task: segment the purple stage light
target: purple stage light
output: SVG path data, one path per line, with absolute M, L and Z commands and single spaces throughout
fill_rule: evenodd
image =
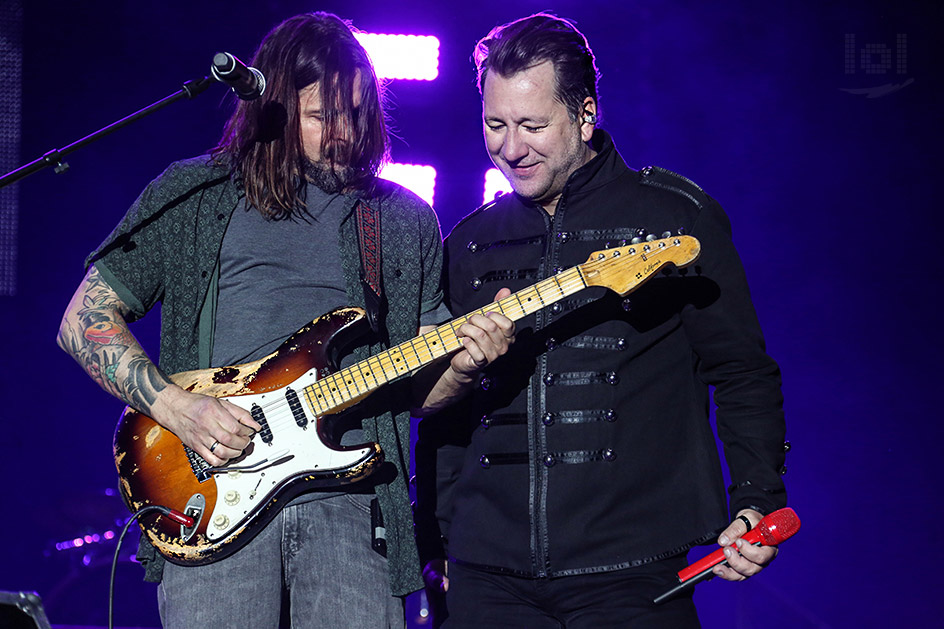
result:
M 365 49 L 373 62 L 378 78 L 397 79 L 424 80 L 432 81 L 438 78 L 439 40 L 432 36 L 365 33 L 356 33 L 355 36 Z
M 412 164 L 390 163 L 384 165 L 379 174 L 380 177 L 399 184 L 410 190 L 432 206 L 434 202 L 436 171 L 432 166 Z
M 506 177 L 497 168 L 492 168 L 485 172 L 484 184 L 483 203 L 488 203 L 492 201 L 498 193 L 511 192 L 512 188 Z

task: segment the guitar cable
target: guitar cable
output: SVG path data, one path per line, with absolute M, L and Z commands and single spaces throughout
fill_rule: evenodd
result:
M 125 524 L 118 538 L 111 568 L 109 582 L 108 605 L 108 629 L 113 629 L 113 617 L 114 585 L 120 549 L 124 538 L 133 522 L 143 515 L 156 511 L 162 515 L 186 527 L 192 527 L 194 524 L 194 519 L 176 510 L 160 505 L 150 505 L 140 509 L 131 516 Z

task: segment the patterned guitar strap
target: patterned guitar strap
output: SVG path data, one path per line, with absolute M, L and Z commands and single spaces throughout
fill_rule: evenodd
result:
M 382 290 L 381 273 L 381 223 L 379 213 L 360 199 L 355 208 L 356 220 L 361 263 L 360 276 L 364 294 L 368 321 L 373 332 L 389 347 L 389 339 L 385 324 L 388 306 L 386 297 Z

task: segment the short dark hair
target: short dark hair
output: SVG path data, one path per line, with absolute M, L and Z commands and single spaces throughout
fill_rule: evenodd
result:
M 352 169 L 353 176 L 348 185 L 352 188 L 368 188 L 389 154 L 389 140 L 383 106 L 383 93 L 368 55 L 354 36 L 353 26 L 331 13 L 315 12 L 292 17 L 278 25 L 265 36 L 251 62 L 267 79 L 266 89 L 260 98 L 250 101 L 240 101 L 224 129 L 223 135 L 212 155 L 227 160 L 244 188 L 248 202 L 268 217 L 283 218 L 305 207 L 304 195 L 306 159 L 300 135 L 299 90 L 319 81 L 325 117 L 321 154 L 329 165 Z M 355 76 L 360 75 L 360 106 L 354 107 Z M 349 143 L 338 142 L 346 129 L 353 129 Z
M 565 106 L 573 120 L 581 116 L 584 102 L 587 97 L 592 97 L 598 106 L 597 87 L 600 75 L 586 37 L 568 20 L 545 13 L 539 13 L 496 27 L 477 43 L 473 55 L 478 74 L 478 88 L 482 95 L 487 72 L 493 71 L 504 77 L 508 77 L 546 61 L 551 61 L 555 69 L 557 99 Z

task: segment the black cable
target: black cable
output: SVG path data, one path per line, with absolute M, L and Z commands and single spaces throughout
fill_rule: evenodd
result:
M 113 616 L 114 584 L 119 554 L 123 540 L 131 524 L 142 515 L 155 511 L 165 515 L 169 513 L 170 509 L 166 507 L 158 505 L 150 505 L 140 509 L 131 516 L 125 524 L 118 538 L 110 573 L 109 584 L 108 607 L 108 629 L 113 629 Z

